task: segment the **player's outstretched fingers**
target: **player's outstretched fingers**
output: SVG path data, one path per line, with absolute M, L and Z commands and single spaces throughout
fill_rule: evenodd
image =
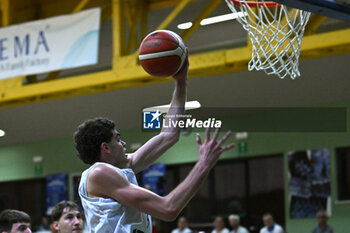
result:
M 202 142 L 199 134 L 197 132 L 196 136 L 196 140 L 197 144 L 198 147 L 202 145 Z
M 228 131 L 219 141 L 217 144 L 216 148 L 220 148 L 223 143 L 231 136 L 232 132 L 230 131 Z
M 212 139 L 213 142 L 216 143 L 216 141 L 220 132 L 221 128 L 216 128 L 215 132 Z
M 231 144 L 230 144 L 222 148 L 221 147 L 220 153 L 224 152 L 225 151 L 229 150 L 235 147 L 235 144 L 233 143 Z
M 210 127 L 208 127 L 207 129 L 206 127 L 205 136 L 205 142 L 208 142 L 210 139 Z

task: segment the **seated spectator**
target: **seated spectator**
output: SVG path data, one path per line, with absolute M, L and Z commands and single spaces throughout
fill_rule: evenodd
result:
M 229 233 L 248 233 L 248 231 L 245 227 L 241 226 L 240 225 L 240 217 L 237 215 L 230 215 L 229 218 L 229 224 L 232 228 L 232 231 Z
M 50 225 L 51 221 L 49 216 L 45 215 L 42 218 L 42 222 L 40 226 L 38 228 L 36 232 L 37 233 L 53 233 L 50 230 Z
M 260 233 L 282 233 L 284 232 L 282 227 L 276 223 L 275 223 L 272 215 L 270 214 L 267 214 L 263 215 L 263 222 L 265 227 L 263 227 L 260 231 Z
M 53 229 L 58 233 L 82 233 L 83 231 L 83 224 L 82 213 L 81 213 L 77 204 L 73 202 L 69 201 L 63 201 L 57 204 L 56 204 L 52 211 L 51 216 L 53 222 L 52 225 Z
M 333 229 L 327 224 L 328 220 L 328 216 L 326 212 L 327 211 L 318 211 L 316 215 L 317 221 L 318 221 L 318 225 L 316 226 L 312 232 L 313 233 L 333 233 Z
M 32 233 L 31 228 L 30 230 L 31 225 L 30 224 L 31 220 L 29 215 L 26 213 L 21 211 L 10 209 L 9 209 L 2 211 L 0 214 L 0 232 L 3 233 Z
M 172 229 L 172 233 L 190 233 L 192 232 L 190 228 L 188 228 L 187 223 L 187 219 L 184 217 L 180 217 L 178 220 L 177 227 L 179 227 L 173 230 Z
M 214 228 L 212 232 L 213 233 L 229 233 L 229 231 L 226 227 L 225 229 L 225 224 L 223 218 L 219 216 L 217 217 L 216 218 L 214 222 Z

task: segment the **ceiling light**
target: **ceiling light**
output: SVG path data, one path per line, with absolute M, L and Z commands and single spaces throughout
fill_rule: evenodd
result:
M 233 13 L 217 16 L 204 19 L 200 22 L 200 26 L 201 24 L 202 26 L 212 24 L 226 21 L 236 19 L 239 17 L 242 17 L 247 16 L 247 12 L 236 12 L 238 13 Z
M 176 27 L 179 27 L 177 28 L 183 30 L 188 29 L 192 27 L 192 23 L 191 22 L 188 22 L 180 24 Z
M 161 112 L 161 113 L 165 113 L 168 112 L 169 108 L 170 108 L 170 104 L 166 105 L 163 105 L 151 107 L 145 108 L 144 107 L 143 111 L 157 111 L 157 110 Z M 201 107 L 201 104 L 197 101 L 187 101 L 185 104 L 185 110 L 188 110 L 197 109 Z
M 204 19 L 200 22 L 201 27 L 202 26 L 217 23 L 226 21 L 236 19 L 239 17 L 244 17 L 248 15 L 248 13 L 246 12 L 236 12 L 238 13 L 233 13 L 221 15 Z M 182 30 L 188 29 L 192 27 L 192 22 L 187 22 L 185 23 L 179 24 L 177 27 Z
M 6 136 L 5 135 L 5 131 L 0 129 L 0 137 Z

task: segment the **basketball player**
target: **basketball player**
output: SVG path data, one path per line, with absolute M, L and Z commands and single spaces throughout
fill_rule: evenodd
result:
M 20 211 L 12 209 L 6 209 L 0 213 L 0 232 L 3 233 L 32 233 L 31 229 L 30 228 L 31 223 L 30 225 L 31 220 L 29 215 L 27 213 Z
M 148 190 L 138 186 L 135 175 L 150 165 L 179 140 L 180 128 L 163 128 L 159 134 L 152 138 L 133 154 L 125 154 L 125 142 L 121 139 L 121 135 L 116 129 L 113 121 L 102 118 L 85 121 L 75 133 L 75 146 L 81 159 L 92 166 L 82 173 L 79 189 L 79 193 L 83 205 L 89 232 L 118 233 L 151 233 L 151 225 L 150 215 L 162 220 L 169 221 L 174 220 L 195 194 L 222 153 L 235 145 L 222 146 L 232 132 L 226 133 L 224 137 L 217 141 L 219 130 L 216 130 L 212 138 L 208 129 L 206 130 L 205 139 L 203 143 L 198 133 L 196 138 L 199 154 L 199 159 L 185 180 L 166 196 L 162 197 Z M 175 83 L 175 88 L 167 118 L 176 121 L 178 116 L 184 113 L 184 108 L 186 97 L 186 91 L 188 67 L 188 56 L 180 72 L 174 75 Z
M 69 201 L 64 201 L 57 203 L 53 209 L 51 215 L 52 221 L 53 221 L 51 225 L 55 233 L 82 233 L 83 231 L 83 226 L 82 213 L 81 213 L 77 204 L 73 202 Z

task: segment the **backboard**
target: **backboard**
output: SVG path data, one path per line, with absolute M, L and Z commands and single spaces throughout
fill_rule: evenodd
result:
M 349 21 L 350 23 L 350 0 L 271 0 L 294 8 L 300 9 L 329 17 L 334 18 L 345 21 Z

